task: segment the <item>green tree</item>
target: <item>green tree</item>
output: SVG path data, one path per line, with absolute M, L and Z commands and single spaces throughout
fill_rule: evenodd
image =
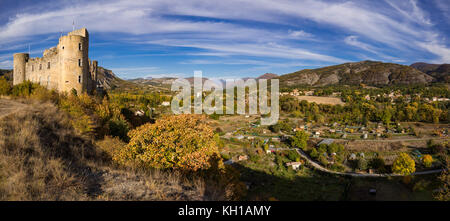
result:
M 382 119 L 383 123 L 389 128 L 390 122 L 391 124 L 392 112 L 391 114 L 392 109 L 388 107 L 383 111 Z
M 301 148 L 299 149 L 305 150 L 307 146 L 307 142 L 309 138 L 309 135 L 304 131 L 297 131 L 293 137 L 292 136 L 291 145 L 292 147 Z

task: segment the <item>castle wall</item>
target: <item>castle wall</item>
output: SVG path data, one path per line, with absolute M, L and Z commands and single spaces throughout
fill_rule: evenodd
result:
M 97 76 L 97 61 L 90 61 L 88 52 L 89 50 L 89 35 L 86 29 L 82 28 L 71 32 L 66 36 L 61 37 L 57 46 L 44 51 L 43 57 L 29 59 L 28 53 L 20 53 L 14 54 L 14 85 L 21 83 L 25 80 L 37 83 L 50 89 L 54 89 L 63 92 L 70 92 L 74 89 L 79 93 L 86 92 L 90 93 L 95 90 L 97 84 L 96 80 Z
M 48 89 L 61 90 L 59 86 L 60 85 L 61 71 L 61 64 L 59 54 L 55 47 L 44 52 L 44 56 L 41 58 L 33 58 L 28 61 L 26 65 L 26 76 L 25 80 L 28 80 L 32 82 L 37 83 L 48 88 Z

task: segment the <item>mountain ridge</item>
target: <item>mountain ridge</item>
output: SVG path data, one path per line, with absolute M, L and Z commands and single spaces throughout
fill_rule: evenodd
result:
M 283 75 L 278 77 L 281 86 L 296 86 L 300 85 L 321 86 L 336 84 L 361 84 L 361 83 L 374 86 L 381 85 L 406 84 L 425 84 L 433 82 L 435 79 L 431 76 L 424 73 L 412 67 L 393 63 L 386 63 L 375 61 L 361 61 L 359 62 L 353 62 L 313 69 L 306 69 Z
M 431 64 L 423 62 L 417 62 L 410 65 L 410 66 L 419 70 L 435 78 L 437 82 L 441 82 L 450 83 L 450 64 Z

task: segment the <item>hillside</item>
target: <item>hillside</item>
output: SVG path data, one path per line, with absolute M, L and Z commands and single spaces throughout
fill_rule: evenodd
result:
M 11 80 L 12 80 L 12 70 L 4 69 L 0 69 L 0 77 L 3 76 L 7 77 L 6 78 L 6 79 Z
M 125 81 L 119 78 L 110 70 L 99 66 L 97 72 L 97 80 L 101 86 L 106 89 L 113 89 L 122 85 L 127 81 Z
M 433 77 L 439 82 L 443 82 L 450 83 L 450 64 L 431 64 L 420 62 L 411 65 L 411 67 L 415 68 Z
M 150 171 L 136 170 L 118 167 L 113 164 L 110 156 L 106 150 L 117 148 L 122 144 L 118 139 L 110 138 L 93 142 L 89 137 L 79 135 L 71 125 L 69 116 L 50 103 L 40 103 L 24 104 L 14 101 L 0 99 L 0 127 L 0 200 L 52 200 L 147 200 L 220 200 L 219 195 L 213 195 L 206 191 L 206 185 L 201 178 L 187 179 L 178 173 L 159 170 Z
M 315 69 L 307 69 L 284 75 L 279 77 L 281 86 L 293 86 L 300 85 L 321 86 L 335 84 L 358 84 L 363 83 L 369 85 L 381 85 L 404 84 L 423 84 L 432 82 L 434 78 L 414 68 L 398 64 L 378 62 L 374 61 L 360 61 L 362 62 L 347 63 Z

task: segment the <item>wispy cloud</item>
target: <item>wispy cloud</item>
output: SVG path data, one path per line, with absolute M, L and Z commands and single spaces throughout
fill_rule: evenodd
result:
M 449 46 L 445 39 L 447 34 L 435 28 L 428 12 L 422 8 L 423 4 L 416 0 L 374 2 L 370 1 L 284 0 L 261 0 L 257 1 L 243 0 L 212 1 L 208 0 L 195 0 L 173 1 L 158 0 L 144 1 L 107 0 L 93 1 L 81 0 L 74 2 L 58 2 L 58 7 L 42 7 L 38 10 L 22 10 L 0 26 L 0 51 L 6 52 L 23 50 L 27 43 L 49 38 L 56 39 L 61 31 L 70 31 L 73 18 L 77 27 L 86 26 L 91 33 L 100 34 L 104 41 L 91 43 L 94 48 L 106 45 L 134 44 L 151 47 L 138 50 L 151 50 L 157 47 L 167 55 L 201 57 L 203 58 L 178 59 L 172 62 L 182 65 L 188 63 L 226 65 L 227 63 L 249 65 L 248 70 L 259 70 L 259 68 L 282 68 L 278 64 L 334 64 L 359 59 L 345 49 L 357 50 L 359 54 L 377 59 L 393 61 L 406 60 L 400 56 L 417 53 L 417 57 L 433 57 L 432 61 L 450 62 Z M 170 67 L 143 63 L 142 70 L 120 69 L 113 70 L 124 75 L 141 75 L 149 73 L 176 73 Z M 100 52 L 97 56 L 103 58 L 125 58 L 129 55 Z M 447 13 L 449 9 L 443 0 L 434 0 L 435 5 Z M 3 65 L 11 64 L 6 61 L 11 58 L 0 58 Z M 159 66 L 157 70 L 149 68 Z M 265 67 L 263 63 L 272 64 Z M 345 45 L 341 45 L 343 38 Z

